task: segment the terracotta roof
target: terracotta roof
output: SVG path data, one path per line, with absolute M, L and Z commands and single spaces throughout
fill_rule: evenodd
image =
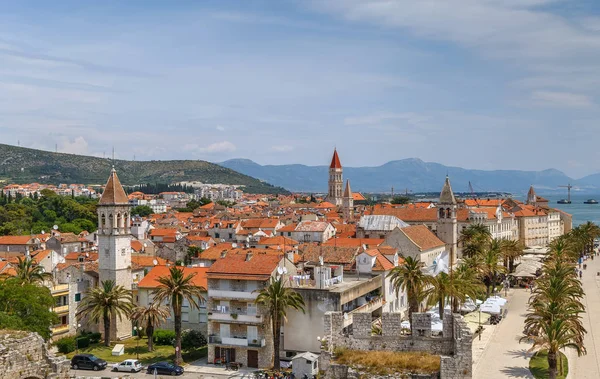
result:
M 158 257 L 150 256 L 145 256 L 133 255 L 132 254 L 131 259 L 132 264 L 137 265 L 144 268 L 148 267 L 161 266 L 165 265 L 169 262 L 166 259 Z M 157 261 L 157 265 L 153 264 L 155 259 Z
M 168 277 L 170 274 L 170 267 L 166 266 L 154 266 L 148 273 L 138 284 L 138 288 L 156 288 L 160 287 L 160 283 L 156 280 L 162 277 Z M 196 267 L 192 268 L 186 267 L 178 267 L 183 270 L 184 276 L 186 277 L 191 274 L 194 275 L 192 281 L 191 281 L 193 285 L 207 289 L 207 272 L 209 268 L 205 267 Z
M 314 221 L 301 221 L 297 226 L 295 230 L 295 231 L 304 232 L 321 232 L 325 231 L 328 225 L 330 225 L 330 224 L 326 222 Z
M 166 228 L 155 228 L 150 231 L 150 235 L 153 236 L 174 236 L 178 233 L 178 229 Z
M 242 222 L 242 227 L 245 228 L 259 228 L 263 229 L 268 228 L 274 228 L 278 225 L 279 221 L 279 219 L 260 218 L 256 219 L 252 219 Z
M 288 238 L 281 236 L 277 236 L 275 237 L 264 237 L 259 240 L 258 244 L 263 245 L 287 245 L 289 246 L 298 245 L 298 241 L 296 241 L 290 238 Z
M 366 199 L 362 194 L 357 192 L 353 192 L 352 195 L 354 201 L 365 201 Z
M 389 261 L 390 260 L 383 255 L 379 253 L 379 254 L 376 255 L 376 260 L 375 264 L 372 269 L 374 271 L 387 271 L 391 270 L 395 267 L 393 263 Z
M 293 223 L 288 225 L 287 225 L 279 229 L 278 228 L 278 232 L 292 232 L 296 230 L 297 224 Z
M 341 169 L 342 167 L 337 151 L 337 149 L 334 149 L 334 151 L 330 167 L 331 168 Z
M 316 209 L 327 209 L 336 208 L 336 205 L 333 204 L 329 202 L 325 201 L 320 203 L 313 207 Z
M 141 242 L 137 240 L 132 240 L 130 245 L 133 250 L 139 252 L 143 250 L 143 246 L 142 242 Z
M 208 275 L 211 279 L 213 274 L 225 275 L 241 275 L 270 276 L 276 268 L 281 259 L 282 259 L 280 255 L 261 254 L 253 254 L 249 260 L 246 260 L 246 254 L 234 254 L 218 260 L 209 268 Z
M 98 204 L 101 205 L 125 204 L 129 204 L 128 198 L 119 180 L 116 172 L 114 168 L 113 168 L 109 177 L 106 185 L 103 192 L 100 200 Z
M 474 199 L 465 199 L 464 202 L 466 206 L 473 207 L 478 207 L 482 206 L 487 207 L 496 207 L 500 204 L 502 204 L 504 200 L 502 199 L 481 199 L 478 198 Z
M 299 246 L 300 262 L 319 262 L 319 257 L 323 256 L 324 262 L 331 264 L 343 264 L 345 269 L 350 269 L 355 257 L 360 249 L 357 247 L 343 247 L 327 246 L 312 244 L 304 244 Z
M 366 238 L 332 238 L 321 245 L 325 246 L 329 246 L 350 247 L 360 247 L 364 244 L 368 247 L 373 247 L 378 246 L 384 242 L 384 239 Z
M 0 245 L 25 245 L 29 243 L 32 239 L 32 237 L 27 235 L 25 236 L 0 236 Z
M 434 248 L 438 247 L 445 246 L 445 243 L 443 242 L 432 232 L 424 225 L 414 225 L 412 226 L 406 227 L 399 230 L 407 236 L 413 243 L 419 247 L 420 251 L 428 250 Z

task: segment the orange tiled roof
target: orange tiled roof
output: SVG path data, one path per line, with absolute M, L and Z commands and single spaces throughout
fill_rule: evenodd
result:
M 33 238 L 30 236 L 0 236 L 0 245 L 25 245 L 29 243 L 29 241 Z
M 364 244 L 368 247 L 378 246 L 385 241 L 383 239 L 367 238 L 361 238 L 363 239 L 355 238 L 332 238 L 321 245 L 325 246 L 329 246 L 350 247 L 359 247 Z
M 387 271 L 391 270 L 395 267 L 393 263 L 389 261 L 389 259 L 385 257 L 385 256 L 381 254 L 377 254 L 376 257 L 376 262 L 373 268 L 371 269 L 374 271 Z
M 289 246 L 298 245 L 298 241 L 296 241 L 290 238 L 288 238 L 281 236 L 277 236 L 275 237 L 264 237 L 259 240 L 258 244 L 261 245 L 287 245 Z
M 134 251 L 139 252 L 143 250 L 143 246 L 142 242 L 141 242 L 137 240 L 132 240 L 130 246 L 131 244 L 131 247 Z
M 443 242 L 432 232 L 424 225 L 414 225 L 398 229 L 403 233 L 414 243 L 419 247 L 420 251 L 428 250 L 433 248 L 445 246 L 445 243 Z
M 352 193 L 353 201 L 365 201 L 366 199 L 362 194 L 357 192 L 354 192 Z
M 166 277 L 170 276 L 170 267 L 166 266 L 154 266 L 148 273 L 138 284 L 138 288 L 149 288 L 154 289 L 160 287 L 160 284 L 157 280 L 162 277 Z M 183 270 L 184 276 L 193 275 L 192 283 L 193 285 L 207 289 L 207 272 L 209 268 L 205 267 L 196 267 L 192 268 L 186 267 L 178 267 Z
M 278 255 L 262 254 L 253 254 L 251 258 L 248 261 L 245 254 L 234 254 L 218 260 L 209 268 L 208 277 L 211 278 L 215 274 L 222 276 L 222 275 L 231 276 L 239 275 L 260 277 L 256 280 L 263 280 L 268 279 L 275 269 L 282 258 Z
M 167 260 L 159 257 L 147 256 L 132 255 L 131 258 L 132 264 L 142 267 L 146 267 L 163 266 L 167 264 L 168 262 Z M 157 261 L 157 265 L 153 264 L 155 259 Z
M 359 251 L 359 247 L 345 247 L 325 246 L 313 244 L 303 244 L 299 246 L 300 262 L 319 262 L 319 256 L 323 257 L 324 262 L 331 264 L 343 264 L 345 269 L 349 269 L 354 261 L 355 257 Z
M 342 168 L 340 160 L 336 149 L 334 149 L 334 151 L 332 159 L 330 166 L 330 168 L 340 169 Z

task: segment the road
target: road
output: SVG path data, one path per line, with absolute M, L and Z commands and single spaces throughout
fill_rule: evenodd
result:
M 151 374 L 147 374 L 143 371 L 138 373 L 115 372 L 108 370 L 100 371 L 74 370 L 70 370 L 71 377 L 84 378 L 126 378 L 152 379 L 155 377 Z M 191 379 L 196 379 L 200 378 L 205 379 L 216 379 L 237 378 L 241 378 L 241 376 L 213 374 L 215 373 L 205 374 L 193 372 L 187 372 L 176 378 Z M 162 375 L 158 375 L 158 378 L 164 378 L 169 376 Z
M 483 353 L 475 361 L 473 378 L 497 379 L 506 378 L 533 378 L 528 369 L 529 359 L 532 354 L 527 352 L 531 345 L 527 343 L 519 343 L 519 339 L 522 334 L 528 299 L 530 295 L 529 291 L 524 289 L 513 289 L 508 306 L 508 315 L 493 331 Z M 597 274 L 600 270 L 600 256 L 593 261 L 589 260 L 586 262 L 588 266 L 583 275 L 582 282 L 585 294 L 584 303 L 586 310 L 583 320 L 584 326 L 588 332 L 585 337 L 584 343 L 588 353 L 582 357 L 578 357 L 575 351 L 569 348 L 564 351 L 569 360 L 569 372 L 568 379 L 600 379 L 600 323 L 591 321 L 600 314 L 600 278 Z

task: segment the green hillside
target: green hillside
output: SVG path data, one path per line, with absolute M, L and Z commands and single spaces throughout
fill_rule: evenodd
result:
M 108 177 L 112 163 L 109 159 L 44 151 L 8 145 L 0 144 L 0 179 L 4 180 L 9 183 L 28 183 L 33 182 L 57 184 L 61 183 L 104 184 Z M 204 183 L 215 183 L 244 185 L 243 192 L 271 194 L 288 193 L 284 188 L 273 186 L 267 183 L 224 167 L 204 161 L 187 160 L 169 161 L 135 161 L 115 160 L 114 164 L 122 183 L 126 185 L 133 185 L 147 183 L 170 183 L 182 181 L 200 181 Z

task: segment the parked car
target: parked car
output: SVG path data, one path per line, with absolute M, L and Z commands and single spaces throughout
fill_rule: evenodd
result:
M 141 371 L 143 367 L 142 366 L 141 362 L 135 359 L 128 359 L 120 363 L 115 363 L 113 366 L 113 370 L 116 371 L 133 372 L 137 372 Z
M 152 374 L 154 373 L 154 370 L 156 370 L 157 374 L 170 375 L 182 375 L 184 371 L 183 367 L 175 365 L 171 363 L 167 362 L 158 362 L 148 366 L 147 373 Z
M 96 371 L 105 369 L 107 365 L 107 362 L 91 354 L 76 354 L 71 360 L 71 367 L 76 370 L 79 369 L 90 369 Z

